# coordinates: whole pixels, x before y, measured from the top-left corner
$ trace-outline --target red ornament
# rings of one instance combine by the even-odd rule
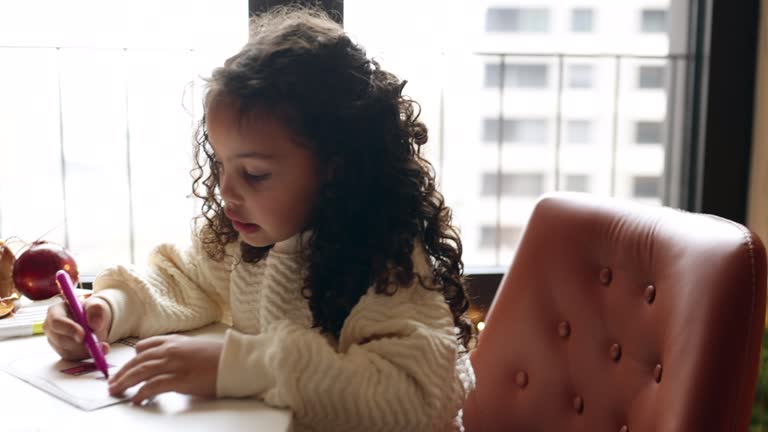
[[[12,275],[15,288],[27,297],[33,300],[43,300],[58,295],[59,289],[55,280],[55,275],[58,270],[66,270],[75,285],[78,280],[78,271],[76,263],[71,254],[64,248],[57,244],[44,241],[37,241],[19,255],[14,264]]]

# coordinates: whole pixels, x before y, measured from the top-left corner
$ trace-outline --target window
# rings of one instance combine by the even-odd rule
[[[638,144],[659,144],[663,142],[663,128],[661,122],[641,121],[636,123],[635,138],[635,142]]]
[[[645,9],[641,11],[641,31],[644,33],[665,33],[667,30],[667,11],[663,9]]]
[[[504,69],[504,86],[515,88],[544,88],[548,87],[549,77],[549,66],[545,64],[505,64]],[[496,63],[486,64],[485,71],[485,87],[500,87],[501,68],[501,64]]]
[[[588,120],[568,120],[566,130],[567,135],[566,140],[568,144],[589,144],[592,140],[592,122]]]
[[[660,178],[653,176],[637,176],[633,178],[632,193],[635,198],[658,198],[660,195]]]
[[[503,124],[502,137],[502,141],[511,143],[522,144],[545,144],[548,139],[547,121],[544,119],[504,119]],[[485,118],[483,126],[483,137],[484,141],[494,143],[499,141],[499,118]]]
[[[484,82],[484,86],[488,88],[498,88],[501,83],[501,64],[497,63],[486,63],[485,66]],[[507,85],[506,82],[506,76],[505,79],[505,85]]]
[[[0,158],[6,167],[0,174],[0,239],[16,236],[29,243],[40,237],[66,247],[77,257],[80,274],[88,278],[110,265],[142,262],[158,243],[167,241],[182,245],[189,241],[189,220],[200,211],[199,202],[189,196],[193,128],[200,113],[201,80],[247,42],[246,1],[134,1],[121,3],[118,23],[107,2],[42,0],[31,2],[0,2],[0,96]],[[32,165],[37,167],[34,181],[19,182]]]
[[[568,67],[569,72],[568,87],[575,89],[588,89],[593,87],[593,66],[589,64],[572,64]]]
[[[547,9],[537,8],[488,8],[486,15],[486,30],[490,32],[545,32],[549,31],[550,25],[550,14]]]
[[[501,226],[500,228],[494,225],[493,226],[486,225],[481,226],[480,247],[488,249],[495,249],[499,245],[502,247],[513,248],[517,246],[522,232],[522,228],[518,226]]]
[[[581,8],[577,9],[573,9],[571,15],[571,32],[592,32],[594,24],[593,20],[594,14],[592,9]]]
[[[564,190],[568,191],[577,192],[589,192],[590,188],[590,179],[589,175],[583,174],[570,174],[565,176],[564,186]]]
[[[540,173],[503,173],[501,176],[501,196],[528,197],[534,198],[544,193],[544,175]],[[482,179],[482,194],[486,196],[493,196],[498,195],[499,177],[498,173],[484,173]]]
[[[371,8],[368,0],[344,0],[344,26],[362,43],[371,57],[381,57],[383,67],[410,81],[405,89],[420,103],[432,139],[441,145],[424,147],[425,153],[441,175],[441,189],[456,216],[457,223],[468,238],[464,257],[468,266],[507,265],[512,251],[505,249],[495,254],[479,248],[481,226],[524,225],[537,194],[555,189],[581,191],[632,199],[632,175],[656,175],[664,179],[668,169],[678,172],[677,158],[670,158],[667,151],[678,151],[682,135],[670,135],[666,117],[687,103],[686,97],[667,97],[665,90],[673,84],[679,90],[689,87],[686,73],[672,81],[671,67],[677,60],[667,38],[687,33],[678,27],[673,34],[641,32],[643,10],[664,12],[671,3],[667,0],[629,4],[606,1],[580,1],[408,2],[409,13],[404,14],[402,8]],[[392,33],[386,22],[398,22],[402,28],[419,28],[416,44],[412,35]],[[640,66],[660,66],[663,70],[662,88],[641,90],[639,86],[659,86],[658,73]],[[650,142],[637,144],[637,121],[662,123],[640,131],[641,139]],[[663,26],[672,29],[678,22],[662,13]],[[671,202],[685,195],[672,183]],[[520,186],[530,172],[543,175],[528,178],[528,188]],[[498,176],[484,177],[497,171],[497,157],[502,156]],[[529,193],[515,195],[512,185]],[[680,43],[682,56],[690,44]]]
[[[640,66],[638,72],[638,87],[642,89],[662,89],[665,85],[664,78],[665,68],[662,66]]]

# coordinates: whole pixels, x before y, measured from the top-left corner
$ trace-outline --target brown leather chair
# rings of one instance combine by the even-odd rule
[[[498,290],[472,358],[478,384],[463,407],[466,431],[558,432],[571,431],[650,432],[747,431],[753,401],[764,322],[766,294],[766,254],[758,237],[742,226],[721,218],[582,194],[555,193],[542,198],[536,206],[513,261]]]

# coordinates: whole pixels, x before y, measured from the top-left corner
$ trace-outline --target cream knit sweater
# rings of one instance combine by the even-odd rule
[[[399,289],[391,296],[377,294],[370,290],[363,296],[345,321],[338,340],[311,328],[312,317],[307,302],[300,293],[305,273],[301,239],[297,236],[275,245],[266,258],[254,264],[240,262],[237,242],[227,246],[228,258],[221,262],[209,260],[196,243],[187,252],[167,244],[157,247],[151,254],[148,268],[142,270],[120,266],[104,270],[94,282],[94,292],[110,304],[113,314],[110,342],[131,335],[142,337],[193,329],[218,321],[232,325],[225,336],[217,377],[217,396],[256,396],[277,407],[289,407],[293,412],[297,430],[327,430],[404,431],[457,430],[461,428],[460,408],[469,389],[474,386],[474,376],[467,356],[458,356],[456,335],[451,313],[441,293],[425,289],[418,285]],[[413,256],[415,271],[430,278],[431,271],[423,249],[416,246]]]

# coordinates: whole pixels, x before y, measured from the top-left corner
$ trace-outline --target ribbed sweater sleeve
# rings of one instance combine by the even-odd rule
[[[440,293],[415,286],[399,289],[393,296],[378,294],[370,290],[353,309],[344,324],[338,341],[290,320],[277,320],[267,325],[259,335],[248,335],[232,330],[228,331],[219,365],[217,392],[219,396],[235,396],[258,395],[271,405],[290,407],[301,430],[410,431],[441,430],[451,429],[463,398],[464,389],[457,377],[456,363],[458,346],[451,313]]]
[[[184,251],[171,244],[164,244],[157,247],[150,253],[147,269],[141,270],[126,266],[116,266],[102,271],[94,281],[94,295],[104,298],[110,306],[113,316],[112,326],[108,336],[110,342],[129,336],[145,337],[177,331],[182,331],[200,327],[220,319],[226,302],[231,268],[231,257],[219,262],[208,259],[195,238],[191,247]],[[230,246],[228,253],[234,251]]]

